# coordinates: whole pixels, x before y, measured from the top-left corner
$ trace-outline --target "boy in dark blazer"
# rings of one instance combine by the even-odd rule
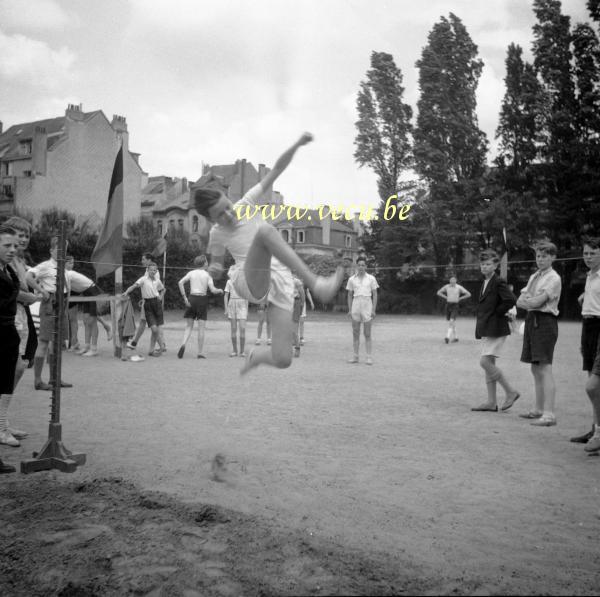
[[[482,340],[482,349],[480,363],[485,372],[487,392],[487,401],[479,406],[473,407],[471,411],[498,411],[496,392],[497,382],[501,385],[506,395],[501,411],[507,411],[521,395],[510,385],[501,369],[496,366],[496,359],[500,356],[502,347],[506,338],[510,333],[509,320],[506,313],[516,304],[516,298],[508,288],[506,281],[499,277],[496,271],[500,260],[498,254],[492,250],[485,250],[480,255],[480,266],[484,279],[479,295],[476,316],[476,338]]]

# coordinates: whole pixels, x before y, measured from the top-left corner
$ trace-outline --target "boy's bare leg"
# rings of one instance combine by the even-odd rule
[[[534,376],[536,399],[536,410],[545,414],[554,414],[556,389],[554,379],[552,373],[552,368],[551,364],[532,364],[531,369]]]
[[[193,329],[194,320],[189,318],[187,319],[186,320],[186,325],[182,340],[181,346],[185,347],[192,333]]]
[[[205,338],[206,321],[202,320],[198,320],[198,355],[203,355],[203,346]]]
[[[250,370],[262,364],[273,366],[279,368],[286,368],[290,366],[293,358],[293,342],[295,323],[292,319],[292,312],[270,304],[269,306],[272,329],[272,345],[269,347],[255,347],[248,355],[240,374],[245,374]]]
[[[239,335],[240,355],[245,355],[245,339],[246,319],[239,319],[238,322]]]
[[[372,338],[371,334],[372,324],[372,320],[363,324],[363,329],[365,340],[365,346],[367,357],[370,357],[372,354]]]
[[[132,342],[133,345],[136,345],[143,334],[146,328],[146,320],[141,318],[134,338]]]
[[[266,222],[262,222],[248,252],[244,268],[248,286],[253,296],[260,299],[268,293],[270,282],[270,262],[272,256],[276,257],[279,261],[295,272],[299,277],[322,302],[329,302],[334,298],[343,279],[344,269],[342,265],[338,266],[334,275],[327,278],[317,276],[289,245],[282,237],[278,230]]]
[[[230,321],[230,334],[232,345],[232,351],[231,356],[235,356],[238,354],[237,339],[237,319],[231,317]]]

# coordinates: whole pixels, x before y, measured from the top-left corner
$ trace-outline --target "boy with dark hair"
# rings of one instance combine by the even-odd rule
[[[457,279],[454,275],[449,278],[449,283],[442,287],[437,293],[438,296],[446,301],[446,318],[448,322],[448,328],[444,343],[454,342],[458,342],[458,337],[456,331],[456,321],[458,314],[460,301],[465,300],[471,297],[471,293],[463,287],[457,283]]]
[[[593,407],[593,421],[592,430],[584,435],[571,438],[572,442],[588,444],[584,448],[587,452],[594,453],[600,451],[600,314],[600,237],[583,237],[583,259],[589,270],[586,280],[584,292],[579,298],[582,308],[581,352],[583,357],[583,370],[588,372],[588,378],[585,389]]]
[[[162,297],[166,289],[158,277],[158,268],[155,263],[150,262],[147,267],[147,274],[141,277],[124,292],[121,296],[126,299],[136,288],[140,288],[143,302],[144,314],[148,325],[152,331],[149,352],[149,356],[161,356],[165,346],[162,328],[164,324],[164,318],[162,306]],[[154,350],[155,342],[159,343],[159,349]]]
[[[16,230],[0,224],[0,443],[13,447],[17,447],[21,444],[8,427],[7,412],[15,386],[24,367],[24,363],[19,357],[19,351],[20,337],[15,326],[15,317],[17,310],[17,299],[20,289],[19,278],[10,265],[17,252],[19,243]],[[16,472],[13,466],[5,465],[0,459],[0,473]]]
[[[366,365],[372,365],[372,340],[371,336],[372,322],[376,314],[379,287],[375,277],[366,271],[366,261],[365,257],[359,257],[356,262],[357,272],[349,278],[346,286],[348,306],[348,312],[352,321],[353,343],[353,355],[348,362],[354,364],[359,362],[360,330],[362,323],[365,340],[366,360]]]
[[[551,266],[557,254],[557,248],[553,243],[545,241],[536,244],[535,251],[538,270],[530,277],[526,287],[522,291],[517,302],[517,307],[528,310],[525,323],[521,361],[530,364],[535,386],[535,408],[520,417],[532,419],[531,425],[548,427],[556,425],[556,418],[554,413],[556,388],[552,370],[553,354],[558,335],[557,317],[562,282],[557,272]]]
[[[215,224],[210,232],[209,251],[212,257],[209,271],[216,280],[222,275],[226,249],[230,252],[237,265],[231,281],[239,295],[254,303],[260,303],[268,296],[272,330],[272,344],[270,348],[256,347],[248,353],[242,374],[261,364],[266,364],[280,368],[289,367],[292,361],[292,345],[294,324],[292,320],[293,300],[293,283],[290,269],[294,269],[320,301],[329,302],[336,294],[344,274],[344,269],[340,266],[332,277],[326,279],[314,274],[282,237],[277,229],[259,217],[241,218],[236,209],[246,206],[251,207],[271,188],[273,183],[287,167],[300,147],[312,141],[312,135],[305,133],[287,150],[279,157],[271,171],[234,206],[225,194],[215,189],[201,188],[193,192],[194,204],[197,211]]]
[[[474,411],[498,411],[497,398],[497,384],[501,385],[506,395],[501,411],[507,411],[521,395],[510,385],[503,372],[496,364],[496,359],[500,356],[502,348],[506,338],[510,333],[509,321],[507,315],[508,311],[515,305],[515,298],[508,288],[506,282],[497,275],[496,271],[500,260],[495,250],[485,250],[479,256],[481,273],[485,276],[479,295],[476,316],[476,324],[475,337],[482,340],[480,364],[485,373],[487,396],[486,402],[470,409]]]
[[[127,342],[127,347],[131,349],[135,349],[146,328],[146,322],[144,306],[144,302],[142,298],[139,305],[140,307],[140,320],[134,338]],[[141,257],[141,263],[144,268],[146,268],[145,273],[146,275],[148,272],[148,267],[150,263],[153,263],[153,255],[149,252],[144,252]],[[160,282],[160,274],[157,267],[157,271],[155,276]],[[151,341],[154,346],[154,342],[151,339]]]
[[[56,259],[58,247],[58,237],[52,237],[50,248],[50,259],[40,263],[27,271],[26,278],[28,285],[36,290],[42,297],[42,302],[40,306],[40,325],[38,337],[38,346],[34,360],[34,386],[36,390],[52,390],[53,379],[49,384],[44,383],[41,378],[43,371],[44,363],[51,348],[49,349],[55,328],[54,306],[55,302],[57,272],[58,266]],[[65,310],[67,307],[67,298],[70,288],[68,278],[65,271],[64,291],[65,295]],[[63,321],[63,338],[68,339],[68,321],[65,313]],[[61,387],[67,388],[72,387],[70,383],[61,381]]]
[[[182,342],[177,354],[178,358],[183,358],[186,345],[192,333],[194,321],[198,319],[198,349],[197,358],[202,359],[206,358],[203,352],[208,306],[208,290],[216,294],[223,294],[223,290],[215,287],[212,279],[205,269],[208,263],[206,255],[200,255],[195,258],[193,262],[195,268],[179,280],[178,285],[186,307],[184,314],[186,325]],[[185,290],[186,282],[190,287],[190,295],[188,300]]]

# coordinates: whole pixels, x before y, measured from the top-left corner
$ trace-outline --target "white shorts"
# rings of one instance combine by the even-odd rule
[[[372,318],[372,300],[370,296],[360,296],[356,297],[353,297],[352,303],[351,314],[352,320],[356,322],[369,322]]]
[[[482,337],[482,349],[481,356],[492,356],[499,357],[502,351],[502,348],[506,339],[506,336],[502,336],[498,337]]]
[[[230,299],[228,303],[227,315],[229,319],[246,320],[248,315],[248,301],[244,299]]]
[[[292,275],[290,270],[275,270],[271,269],[271,279],[269,291],[264,297],[254,297],[248,287],[245,274],[243,268],[236,268],[231,274],[230,279],[238,295],[253,303],[262,303],[268,296],[268,302],[273,304],[278,307],[291,312],[293,311],[293,306],[294,284]]]
[[[15,327],[18,333],[20,338],[19,351],[19,355],[23,356],[25,352],[27,344],[29,332],[28,326],[27,315],[25,309],[23,305],[17,302],[17,306],[15,318]]]

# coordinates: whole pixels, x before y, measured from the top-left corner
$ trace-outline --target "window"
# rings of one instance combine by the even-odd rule
[[[199,224],[199,220],[198,216],[194,215],[192,219],[192,231],[194,232],[198,232]]]
[[[345,235],[345,247],[347,248],[351,248],[352,244],[352,239],[351,235]]]
[[[9,162],[2,162],[0,165],[0,175],[5,176],[9,175],[9,171],[8,166],[9,166]]]
[[[163,234],[163,224],[162,220],[158,220],[157,223],[157,231],[159,236],[162,236]]]
[[[30,170],[24,170],[23,172],[23,176],[28,177],[32,177],[32,171]]]
[[[298,230],[297,233],[297,242],[300,243],[305,243],[305,231],[303,230]]]
[[[290,239],[289,236],[289,230],[283,229],[285,230],[281,230],[281,234],[284,240],[285,241],[289,243]]]
[[[169,222],[169,227],[170,229],[174,228],[175,224],[175,223],[174,219],[170,219]]]
[[[32,141],[30,140],[24,140],[26,141],[21,141],[20,144],[19,150],[21,155],[27,155],[32,153]]]
[[[12,185],[3,185],[3,194],[8,197],[13,197],[13,192]]]
[[[184,230],[184,220],[182,219],[178,219],[178,226],[179,230]]]

